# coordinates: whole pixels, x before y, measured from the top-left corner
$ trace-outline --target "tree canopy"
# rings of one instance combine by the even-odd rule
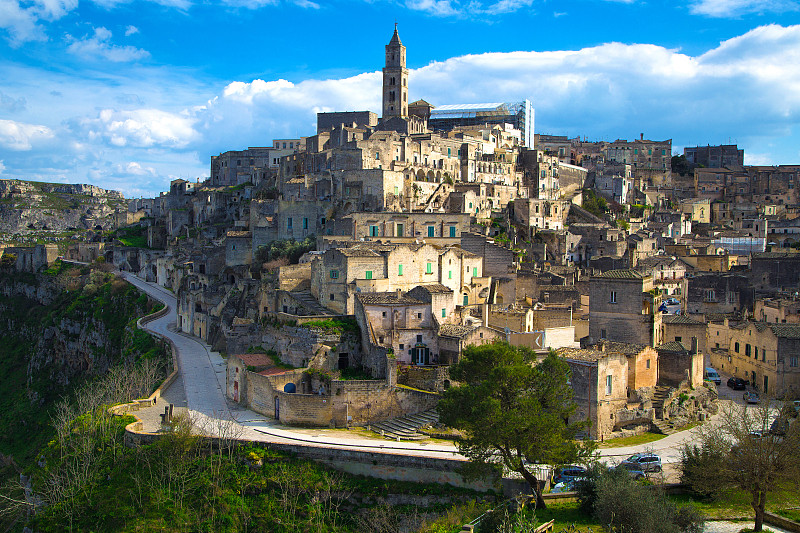
[[[544,507],[536,471],[531,465],[536,463],[554,465],[573,463],[589,456],[594,450],[594,443],[577,441],[577,434],[587,427],[587,422],[569,422],[576,409],[571,388],[569,366],[552,351],[540,363],[532,350],[502,342],[496,342],[491,344],[465,347],[460,361],[451,367],[449,376],[460,384],[445,391],[438,407],[442,423],[462,431],[465,436],[458,443],[459,451],[478,467],[503,463],[509,469],[522,475],[537,494],[537,506]]]
[[[800,422],[796,419],[797,413],[789,402],[782,407],[776,402],[763,399],[761,404],[751,407],[732,404],[725,407],[717,420],[700,428],[694,444],[686,445],[682,451],[682,480],[698,495],[711,499],[718,498],[731,489],[740,489],[749,493],[755,516],[754,531],[761,531],[768,493],[800,483]]]

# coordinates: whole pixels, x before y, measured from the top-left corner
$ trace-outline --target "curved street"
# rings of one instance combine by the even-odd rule
[[[195,423],[207,432],[218,433],[224,428],[230,432],[230,423],[235,424],[235,432],[240,438],[260,442],[290,443],[314,447],[352,449],[364,451],[443,458],[461,458],[454,445],[410,442],[395,442],[379,438],[366,437],[359,431],[291,428],[277,424],[272,419],[228,401],[225,395],[226,363],[220,355],[199,339],[175,330],[177,301],[173,293],[154,283],[148,282],[124,271],[122,277],[154,298],[164,303],[170,309],[165,315],[146,324],[145,329],[171,340],[174,344],[180,377],[170,388],[183,387],[179,391],[169,390],[165,397],[182,398]],[[633,446],[600,449],[600,456],[603,463],[615,464],[633,453],[651,451],[659,454],[666,465],[673,465],[679,461],[681,445],[692,440],[692,430],[675,433],[652,443]]]

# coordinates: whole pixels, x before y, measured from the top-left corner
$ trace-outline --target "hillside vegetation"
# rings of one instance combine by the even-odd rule
[[[38,275],[18,273],[10,269],[0,269],[0,336],[3,340],[0,346],[0,453],[13,456],[19,463],[26,464],[53,435],[50,420],[53,408],[61,398],[70,396],[77,387],[116,368],[130,368],[144,360],[152,361],[162,377],[167,360],[165,347],[135,326],[135,320],[161,306],[129,284],[109,273],[98,270],[73,268],[58,262],[54,267]]]

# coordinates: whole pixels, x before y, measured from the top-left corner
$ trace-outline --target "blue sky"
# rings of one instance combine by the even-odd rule
[[[0,178],[89,183],[124,191],[127,196],[156,195],[174,178],[206,178],[210,156],[226,150],[270,144],[271,139],[313,134],[316,111],[379,109],[383,47],[391,36],[395,19],[408,53],[411,98],[438,104],[531,99],[536,110],[536,132],[586,137],[591,140],[644,137],[657,140],[672,138],[675,151],[687,145],[736,142],[745,149],[747,164],[800,164],[800,0],[465,0],[205,0],[0,0]]]

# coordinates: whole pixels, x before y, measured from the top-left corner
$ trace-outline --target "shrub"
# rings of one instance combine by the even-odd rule
[[[610,530],[620,533],[700,533],[704,526],[704,517],[692,506],[677,508],[658,487],[648,484],[642,484],[633,479],[627,470],[618,468],[590,474],[586,481],[578,484],[579,501],[582,509],[586,509],[591,505],[593,516]]]

